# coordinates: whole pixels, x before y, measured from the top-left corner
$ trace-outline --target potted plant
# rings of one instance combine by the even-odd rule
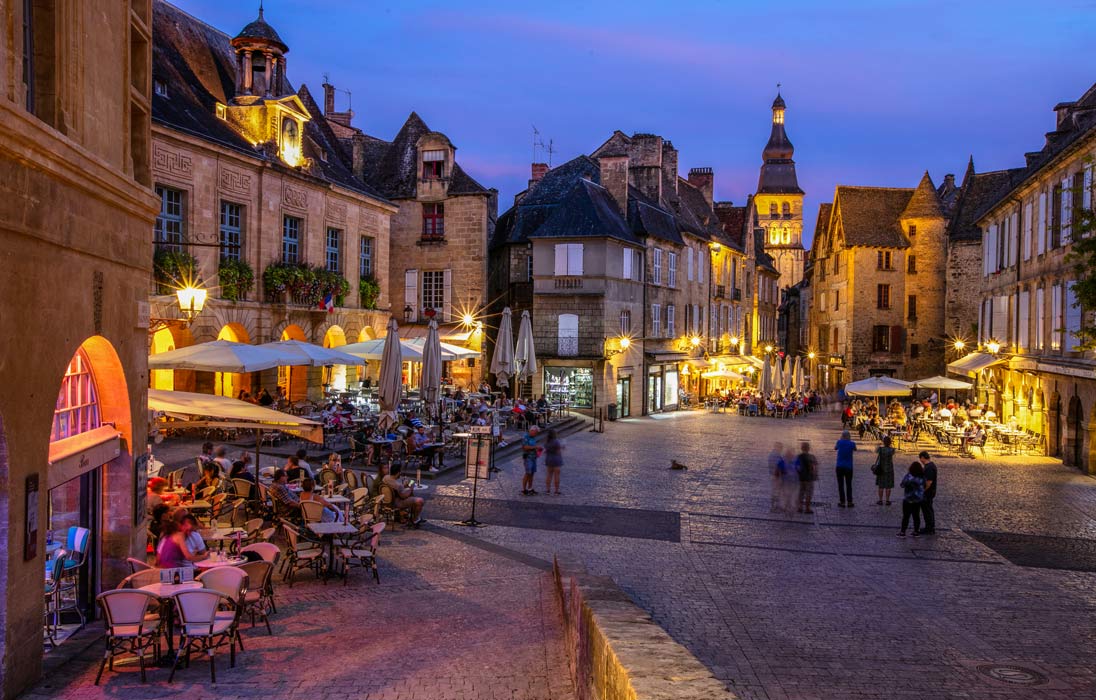
[[[231,301],[244,301],[254,282],[255,275],[250,265],[241,260],[231,259],[221,259],[219,269],[219,279],[222,298]]]
[[[371,275],[360,278],[359,283],[359,291],[361,308],[366,309],[376,309],[376,305],[380,294],[380,286],[377,280]]]
[[[197,273],[197,260],[187,252],[164,249],[157,249],[154,255],[154,278],[157,284],[157,293],[162,294],[171,294],[176,289],[196,279]]]

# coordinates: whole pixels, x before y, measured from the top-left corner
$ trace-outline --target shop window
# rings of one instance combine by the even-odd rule
[[[544,367],[544,380],[545,392],[548,396],[549,401],[554,404],[562,404],[577,408],[593,408],[593,372],[590,368],[574,367]]]

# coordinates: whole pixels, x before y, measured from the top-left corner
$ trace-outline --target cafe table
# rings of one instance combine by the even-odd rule
[[[231,541],[236,539],[237,535],[247,535],[246,531],[242,528],[230,527],[220,527],[216,528],[210,528],[199,530],[199,534],[205,542],[218,542],[222,550],[226,541]]]
[[[209,558],[194,562],[195,568],[205,570],[226,566],[240,566],[248,561],[247,557],[237,556],[227,556],[220,552],[211,552]]]
[[[179,592],[203,588],[203,584],[197,581],[190,581],[176,584],[155,583],[143,586],[139,589],[152,593],[160,600],[161,618],[166,620],[167,658],[161,660],[161,665],[173,663],[174,649],[174,611],[172,607],[173,601],[172,596]]]
[[[324,496],[324,499],[333,505],[338,506],[342,506],[346,522],[349,522],[350,516],[350,509],[351,499],[345,496],[335,494],[337,495]]]
[[[308,528],[315,534],[324,538],[329,553],[327,573],[324,576],[330,577],[334,569],[335,562],[334,547],[334,539],[335,535],[343,535],[357,533],[357,528],[346,523],[339,523],[309,523]]]

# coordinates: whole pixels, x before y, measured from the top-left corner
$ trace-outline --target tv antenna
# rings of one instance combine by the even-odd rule
[[[544,142],[539,131],[535,125],[532,125],[533,141],[532,145],[533,149],[533,157],[532,162],[541,162],[538,158],[538,152],[541,152],[546,158],[549,168],[552,168],[552,157],[555,152],[553,139],[549,139],[547,144]]]
[[[352,94],[350,90],[339,88],[332,86],[335,91],[345,94],[348,100],[347,111],[352,111]],[[331,85],[328,71],[322,74],[324,85]]]

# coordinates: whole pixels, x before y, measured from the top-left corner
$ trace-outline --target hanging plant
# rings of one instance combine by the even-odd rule
[[[380,286],[378,282],[372,275],[361,278],[359,281],[359,291],[361,308],[366,309],[376,309],[376,305],[380,294]]]
[[[164,249],[157,249],[154,255],[154,276],[159,294],[170,294],[180,287],[195,280],[197,276],[197,260],[187,252]]]
[[[222,298],[231,301],[240,301],[245,300],[254,282],[254,271],[245,261],[232,259],[221,259],[219,270],[219,279]]]

